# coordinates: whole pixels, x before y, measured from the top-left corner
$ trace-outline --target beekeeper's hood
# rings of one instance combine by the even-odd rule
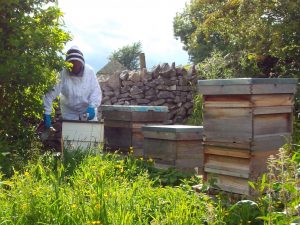
[[[68,61],[69,62],[74,60],[79,61],[81,62],[84,67],[85,63],[85,62],[83,54],[79,49],[77,46],[72,46],[67,52],[66,57],[66,61]]]

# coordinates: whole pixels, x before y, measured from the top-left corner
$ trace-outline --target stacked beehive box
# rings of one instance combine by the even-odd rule
[[[103,123],[94,121],[81,121],[67,120],[63,120],[62,123],[62,136],[64,147],[64,148],[68,148],[70,150],[86,150],[90,148],[98,146],[103,144],[103,133],[104,128]]]
[[[204,170],[206,179],[214,178],[217,186],[222,190],[248,195],[252,193],[247,181],[255,181],[262,173],[266,172],[267,162],[268,157],[272,154],[276,154],[281,146],[285,144],[290,137],[292,132],[292,116],[294,100],[294,93],[296,92],[297,80],[289,78],[285,79],[242,78],[238,79],[218,80],[206,80],[198,81],[198,91],[204,95]]]
[[[104,140],[105,146],[104,146],[107,151],[112,151],[119,150],[123,152],[128,152],[129,148],[133,147],[135,156],[143,156],[143,142],[144,138],[141,130],[142,126],[150,124],[161,124],[167,120],[168,112],[168,108],[165,106],[131,106],[119,105],[102,105],[101,108],[104,121]]]
[[[148,158],[152,158],[157,163],[175,167],[181,170],[188,172],[195,172],[195,170],[201,175],[203,171],[203,159],[202,136],[203,126],[173,125],[149,125],[142,127],[144,138],[144,156]]]

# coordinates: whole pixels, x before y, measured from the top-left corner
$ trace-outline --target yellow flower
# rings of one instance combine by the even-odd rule
[[[100,208],[100,204],[99,203],[95,205],[95,208],[98,209]]]
[[[124,168],[123,167],[120,169],[121,173],[125,172],[124,171]]]
[[[24,175],[27,176],[29,176],[30,175],[28,171],[25,171]]]
[[[76,204],[72,204],[71,207],[72,208],[76,208],[78,206]]]
[[[143,157],[140,157],[140,160],[143,160]]]
[[[91,224],[101,224],[101,221],[91,221]]]
[[[21,205],[21,207],[23,210],[27,208],[27,204],[25,203]]]
[[[132,154],[134,151],[132,145],[129,149],[129,153]]]
[[[153,159],[151,158],[147,160],[149,161],[148,162],[152,163],[153,161]]]

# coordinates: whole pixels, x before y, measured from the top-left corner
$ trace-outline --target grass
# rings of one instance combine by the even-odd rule
[[[165,170],[154,169],[152,160],[135,159],[132,155],[124,156],[116,154],[108,154],[96,153],[86,155],[80,152],[66,153],[63,161],[58,157],[50,155],[44,155],[34,162],[25,167],[23,171],[14,171],[13,177],[7,178],[0,174],[0,225],[55,224],[59,225],[86,224],[110,224],[114,225],[147,224],[153,225],[174,224],[182,225],[203,224],[228,224],[232,225],[247,224],[289,224],[300,221],[300,213],[299,209],[300,201],[298,190],[299,184],[299,150],[292,155],[287,149],[282,149],[277,156],[270,157],[268,174],[264,175],[261,181],[249,184],[259,193],[250,200],[234,201],[223,195],[211,196],[204,193],[197,193],[192,190],[192,185],[201,182],[198,177],[183,174],[173,169]]]
[[[37,163],[27,166],[23,172],[15,171],[14,175],[9,179],[4,180],[0,179],[0,224],[88,224],[200,224],[211,223],[213,212],[213,202],[204,194],[198,195],[192,191],[187,181],[180,186],[175,187],[159,185],[158,179],[150,179],[148,171],[149,164],[137,159],[129,157],[121,157],[115,154],[81,156],[77,166],[73,169],[69,164],[49,155],[40,158]]]

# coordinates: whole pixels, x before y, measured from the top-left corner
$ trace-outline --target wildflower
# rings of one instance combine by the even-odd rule
[[[124,168],[122,167],[121,166],[120,172],[123,173],[124,172]]]
[[[132,154],[133,154],[134,151],[132,145],[129,149],[129,153]]]
[[[151,163],[154,161],[151,157],[149,160],[148,158],[148,162]]]
[[[25,203],[21,205],[21,209],[23,209],[23,210],[27,208],[27,204]]]
[[[96,210],[97,209],[100,209],[100,204],[99,203],[95,205]]]
[[[76,204],[72,204],[71,207],[72,208],[76,208],[78,206]]]
[[[140,157],[140,160],[143,160],[143,157]]]
[[[121,169],[123,167],[120,165],[115,165],[116,170],[117,169]]]
[[[24,175],[28,177],[30,175],[28,171],[25,171]]]
[[[94,224],[101,224],[101,221],[92,221],[89,223]]]

